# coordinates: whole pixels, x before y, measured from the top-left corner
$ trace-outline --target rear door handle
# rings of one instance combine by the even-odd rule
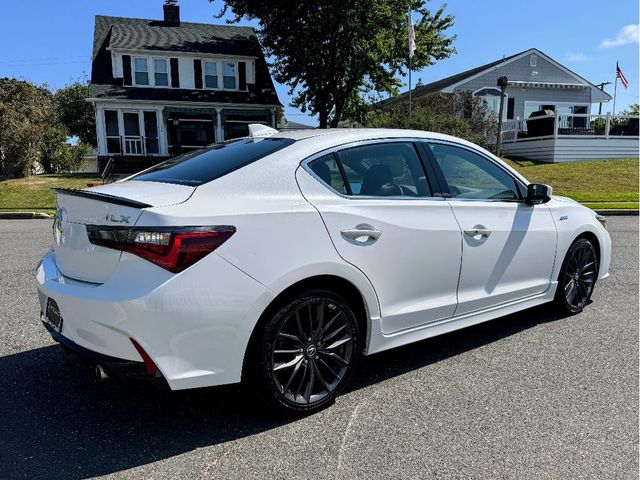
[[[370,225],[366,224],[359,224],[354,228],[341,230],[341,233],[343,236],[352,240],[365,242],[369,239],[373,239],[375,241],[379,239],[382,233],[382,231],[376,229]]]
[[[492,231],[488,229],[480,226],[475,227],[464,230],[464,233],[468,236],[473,238],[478,236],[487,237],[487,238],[491,235]]]

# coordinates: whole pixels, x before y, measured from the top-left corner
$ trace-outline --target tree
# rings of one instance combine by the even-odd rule
[[[320,127],[336,126],[346,110],[358,108],[361,96],[375,91],[396,94],[401,83],[396,76],[406,70],[408,63],[407,12],[410,8],[419,18],[415,25],[416,50],[412,60],[413,68],[419,69],[432,64],[436,60],[448,57],[455,51],[452,46],[455,36],[446,36],[445,31],[453,25],[453,17],[444,13],[444,6],[433,13],[425,7],[425,0],[322,0],[313,2],[227,0],[219,18],[230,8],[236,17],[230,22],[236,22],[243,18],[259,20],[258,36],[267,55],[271,57],[274,77],[277,81],[288,85],[293,98],[292,105],[318,115]]]
[[[55,98],[57,106],[59,119],[67,129],[70,135],[77,136],[83,143],[97,147],[96,135],[95,114],[94,108],[92,104],[86,101],[89,95],[89,87],[87,82],[77,81],[60,89],[55,94]]]
[[[423,130],[447,134],[462,138],[477,144],[487,146],[487,140],[495,138],[497,130],[497,120],[495,116],[490,114],[484,101],[468,92],[464,91],[453,94],[434,94],[421,98],[413,103],[412,114],[408,115],[408,105],[403,104],[391,110],[377,111],[371,111],[364,118],[364,123],[367,127],[380,128],[397,128]]]
[[[58,135],[55,131],[59,126],[55,104],[53,96],[46,86],[37,86],[24,81],[6,78],[0,78],[0,161],[1,173],[8,176],[30,176],[34,163],[40,159],[47,140]]]
[[[635,104],[630,104],[627,109],[620,113],[622,115],[632,115],[636,116],[640,114],[640,104],[638,103],[633,103]]]

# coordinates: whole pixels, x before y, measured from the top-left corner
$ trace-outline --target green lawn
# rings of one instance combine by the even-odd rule
[[[0,180],[0,213],[7,212],[34,212],[55,213],[55,197],[50,188],[56,187],[71,188],[85,188],[89,182],[102,182],[94,175],[69,174],[69,175],[63,174],[59,175],[39,175],[20,179]]]
[[[639,195],[639,159],[622,159],[602,160],[552,164],[545,164],[524,160],[505,159],[505,161],[517,170],[531,182],[550,184],[556,194],[570,197],[592,208],[627,208],[638,209]]]
[[[504,159],[530,181],[549,184],[556,194],[571,197],[591,208],[614,208],[639,209],[639,159],[620,159],[601,161],[591,161],[557,164],[540,164],[529,161]],[[85,188],[89,182],[101,182],[95,175],[66,175],[39,175],[22,179],[0,180],[0,212],[36,212],[55,213],[55,199],[51,187],[74,188]]]

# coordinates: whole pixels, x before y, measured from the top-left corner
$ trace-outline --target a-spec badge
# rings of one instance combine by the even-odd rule
[[[117,218],[112,214],[107,214],[106,216],[106,220],[111,222],[118,223],[124,223],[129,224],[130,222],[130,216],[126,216],[122,215],[119,216],[119,219]]]

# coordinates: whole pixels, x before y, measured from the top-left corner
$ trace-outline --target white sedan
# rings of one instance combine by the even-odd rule
[[[349,382],[358,358],[550,302],[562,313],[577,314],[589,303],[596,281],[608,276],[611,243],[603,217],[569,199],[552,196],[548,185],[531,184],[490,152],[458,138],[420,131],[361,129],[281,132],[252,124],[252,136],[177,157],[116,183],[84,190],[57,190],[58,209],[53,227],[53,246],[36,269],[42,321],[55,340],[95,364],[97,375],[147,379],[175,390],[247,381],[254,393],[280,407],[301,411],[316,410],[333,401]]]

